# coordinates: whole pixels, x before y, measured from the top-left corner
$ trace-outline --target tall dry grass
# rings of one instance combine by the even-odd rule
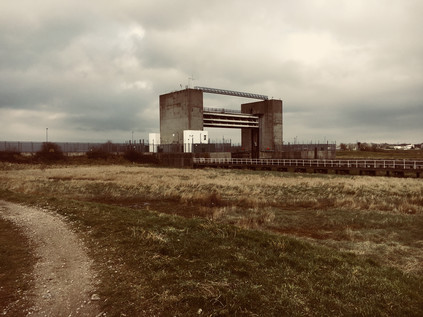
[[[98,166],[84,167],[13,170],[0,171],[1,180],[0,184],[2,188],[25,193],[45,193],[84,198],[105,198],[122,199],[133,198],[156,199],[168,199],[187,203],[210,204],[226,206],[242,206],[248,208],[276,207],[294,209],[302,208],[316,210],[330,208],[352,210],[375,210],[392,213],[422,214],[423,210],[423,183],[421,179],[410,179],[355,176],[356,177],[314,176],[300,176],[282,173],[253,173],[222,170],[197,170],[120,166]]]
[[[164,212],[184,214],[184,209],[192,208],[194,216],[207,217],[219,222],[231,223],[244,228],[263,229],[292,235],[331,247],[367,256],[409,272],[423,272],[423,179],[413,179],[357,176],[303,175],[285,173],[220,170],[198,170],[158,168],[135,166],[90,166],[46,168],[25,167],[20,169],[6,168],[0,171],[0,189],[35,195],[51,195],[73,199],[92,200],[141,206],[148,202],[148,207]]]

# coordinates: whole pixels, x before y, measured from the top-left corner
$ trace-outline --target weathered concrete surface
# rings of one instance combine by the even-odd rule
[[[255,144],[258,141],[258,147],[260,152],[265,151],[277,151],[281,149],[283,144],[283,125],[282,104],[282,100],[271,99],[258,102],[249,103],[241,105],[241,113],[247,113],[259,116],[259,127],[258,138],[254,135],[254,131],[251,129],[242,129],[242,148],[251,149],[253,153]]]
[[[183,144],[183,130],[203,130],[204,125],[203,110],[203,91],[196,89],[187,89],[166,94],[160,96],[160,130],[161,144]],[[245,114],[251,114],[259,117],[259,128],[242,128],[242,147],[251,152],[251,156],[257,158],[267,155],[263,152],[275,152],[282,151],[283,141],[283,125],[282,100],[271,99],[241,105],[241,112]]]
[[[162,95],[160,95],[160,126],[161,144],[183,143],[183,130],[203,130],[203,93],[201,90],[193,89],[186,89],[184,90],[178,91]]]

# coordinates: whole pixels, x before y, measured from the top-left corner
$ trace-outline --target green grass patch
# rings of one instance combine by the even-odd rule
[[[13,316],[25,316],[31,304],[29,293],[33,285],[32,275],[35,262],[35,257],[31,251],[30,243],[20,230],[12,223],[0,217],[0,315]]]
[[[49,208],[65,216],[84,237],[101,279],[99,290],[102,299],[101,304],[109,316],[120,316],[122,312],[128,316],[191,316],[199,314],[207,316],[293,316],[316,315],[423,316],[423,277],[405,274],[399,270],[382,266],[367,258],[361,257],[279,235],[260,231],[248,230],[199,218],[187,218],[140,209],[133,209],[91,202],[16,194],[6,191],[0,191],[0,198]]]

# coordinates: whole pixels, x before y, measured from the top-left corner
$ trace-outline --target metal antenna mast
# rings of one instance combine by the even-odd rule
[[[189,82],[188,83],[188,88],[191,88],[191,81],[192,83],[195,79],[193,75],[190,75],[192,76],[188,78]]]

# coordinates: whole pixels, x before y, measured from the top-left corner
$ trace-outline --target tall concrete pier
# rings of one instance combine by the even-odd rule
[[[166,94],[160,96],[160,129],[161,143],[164,144],[183,143],[183,130],[203,130],[203,91],[196,89],[186,89],[184,90],[178,91]]]
[[[254,115],[259,117],[259,129],[253,129],[243,128],[241,133],[242,141],[242,146],[246,149],[251,149],[252,157],[256,158],[263,157],[263,152],[268,152],[281,151],[283,142],[283,126],[282,105],[282,101],[273,99],[244,104],[241,105],[241,111],[242,113]],[[262,151],[262,155],[258,154]]]

